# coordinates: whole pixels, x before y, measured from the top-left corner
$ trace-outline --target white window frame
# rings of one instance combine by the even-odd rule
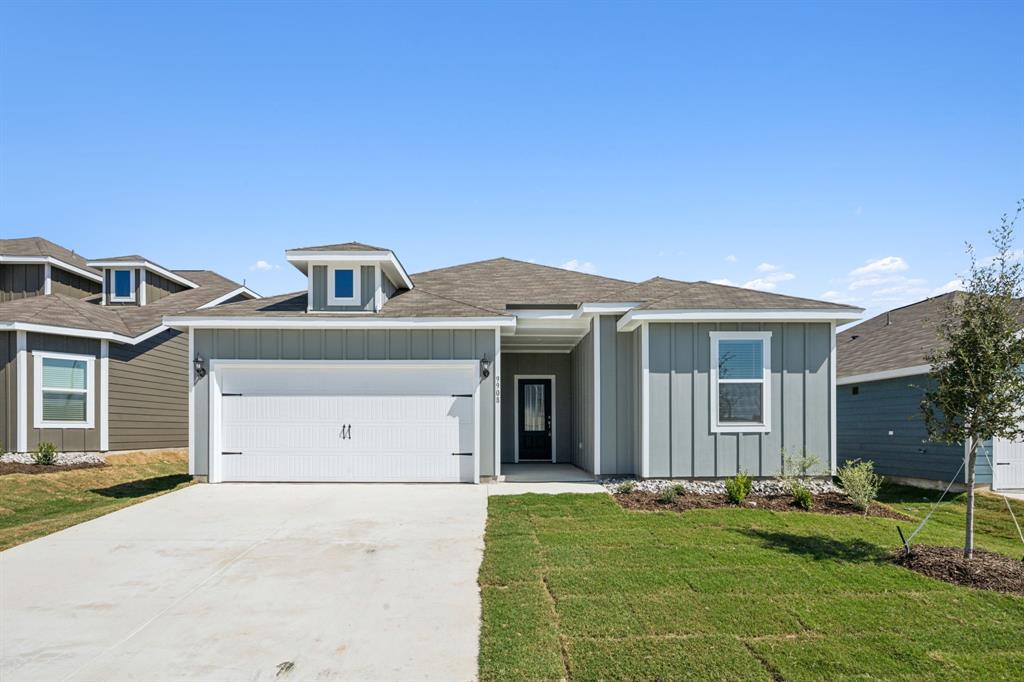
[[[45,428],[54,429],[92,429],[95,425],[95,398],[94,387],[96,382],[95,365],[95,356],[86,355],[33,351],[33,376],[34,428],[41,429]],[[66,393],[78,393],[86,395],[86,420],[82,422],[47,421],[43,419],[43,359],[62,359],[86,362],[86,389],[47,389],[53,392]]]
[[[726,331],[722,332],[710,332],[711,342],[711,392],[710,417],[711,431],[717,433],[768,433],[771,429],[771,332]],[[719,379],[719,341],[750,340],[761,341],[763,345],[763,373],[761,379]],[[719,383],[742,383],[762,385],[762,422],[739,423],[733,422],[719,423]]]
[[[327,286],[327,299],[328,305],[359,305],[361,302],[361,267],[358,265],[332,265],[327,268],[328,275],[326,284]],[[352,272],[353,280],[353,295],[350,297],[336,297],[334,288],[335,278],[335,273],[340,270],[348,270]]]
[[[110,272],[110,279],[111,289],[109,299],[112,302],[134,302],[136,298],[135,268],[113,268]],[[116,295],[116,272],[128,271],[130,280],[130,294],[126,297],[120,297]]]

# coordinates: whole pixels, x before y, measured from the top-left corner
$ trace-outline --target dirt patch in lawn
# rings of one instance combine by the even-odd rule
[[[78,469],[82,469],[99,468],[109,466],[101,462],[89,462],[87,463],[82,463],[63,465],[45,465],[18,463],[0,463],[0,475],[23,473],[24,474],[44,474],[55,473]]]
[[[682,512],[699,509],[738,508],[765,509],[770,511],[807,512],[796,504],[791,496],[751,496],[740,505],[735,505],[724,494],[710,495],[683,494],[676,497],[674,501],[666,503],[661,500],[659,493],[639,492],[619,493],[612,495],[620,505],[626,509],[650,511],[669,511]],[[865,515],[850,500],[847,496],[835,493],[823,493],[814,496],[813,506],[810,512],[833,515]],[[879,504],[872,504],[866,515],[900,520],[912,520],[907,516]]]
[[[897,564],[926,576],[953,584],[1020,595],[1024,596],[1024,561],[1000,554],[976,549],[971,560],[964,559],[962,549],[951,547],[916,545],[909,554],[901,550],[893,555],[892,560]]]

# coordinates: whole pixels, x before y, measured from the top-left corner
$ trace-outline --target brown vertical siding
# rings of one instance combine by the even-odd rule
[[[5,264],[0,266],[0,302],[10,301],[43,294],[45,285],[45,273],[43,265],[16,264]]]
[[[151,304],[164,297],[184,290],[184,287],[170,280],[150,271],[146,272],[146,303]]]
[[[16,412],[17,386],[15,361],[16,357],[16,332],[0,332],[0,394],[3,398],[0,408],[0,452],[14,451],[16,445]]]
[[[64,295],[77,298],[84,298],[99,293],[101,289],[101,284],[92,280],[85,278],[57,267],[51,267],[51,293]]]
[[[113,343],[110,348],[109,371],[109,446],[111,450],[123,450],[174,447],[186,447],[188,443],[188,336],[170,329],[134,346]]]
[[[129,269],[127,268],[105,268],[104,273],[106,296],[106,305],[117,306],[135,306],[139,305],[140,297],[140,268],[133,268],[134,272],[135,301],[112,301],[111,298],[113,294],[112,281],[112,274],[113,270],[122,269]]]
[[[34,450],[39,443],[45,441],[54,444],[58,451],[67,452],[92,451],[99,450],[99,427],[101,416],[101,409],[99,392],[100,366],[99,358],[100,350],[100,340],[31,333],[27,337],[28,355],[28,408],[27,412],[29,425],[27,443],[29,450]],[[95,356],[94,374],[91,378],[91,396],[95,403],[95,414],[94,429],[38,429],[34,427],[34,391],[35,383],[38,379],[34,374],[34,354],[37,351],[61,352]]]

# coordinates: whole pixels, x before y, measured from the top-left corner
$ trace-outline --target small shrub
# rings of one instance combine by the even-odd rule
[[[621,494],[628,494],[634,492],[636,489],[636,482],[632,480],[627,480],[619,484],[617,488],[617,492]]]
[[[782,465],[780,478],[784,480],[803,479],[813,476],[818,472],[822,470],[820,466],[821,462],[817,456],[807,453],[806,450],[801,450],[799,455],[795,455],[783,450],[782,453]]]
[[[663,504],[671,504],[675,501],[679,494],[676,486],[670,486],[662,489],[661,490],[658,497],[658,501]]]
[[[681,483],[678,483],[672,486],[675,491],[676,491],[677,495],[681,496],[686,494],[686,489],[685,485]]]
[[[734,477],[726,479],[725,484],[728,496],[730,501],[735,504],[741,504],[751,492],[753,481],[751,477],[744,472],[741,472]]]
[[[40,442],[37,447],[33,455],[34,462],[39,465],[54,465],[56,462],[56,447],[51,442]]]
[[[805,510],[810,511],[813,505],[813,495],[809,488],[799,483],[795,483],[791,488],[792,495],[797,506]]]
[[[870,505],[876,500],[883,478],[873,472],[873,462],[867,461],[854,460],[839,468],[837,472],[839,483],[856,507],[866,512]]]

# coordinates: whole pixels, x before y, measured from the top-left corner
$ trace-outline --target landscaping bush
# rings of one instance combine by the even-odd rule
[[[33,455],[33,459],[36,464],[43,465],[54,465],[56,462],[56,447],[51,442],[40,442],[37,447]]]
[[[634,492],[636,488],[636,482],[632,480],[627,480],[620,483],[616,491],[621,494],[628,494]]]
[[[839,483],[854,504],[861,510],[866,511],[876,499],[882,482],[882,477],[874,473],[872,461],[854,460],[839,468],[837,472]]]
[[[791,488],[791,490],[794,500],[799,507],[805,510],[810,511],[813,505],[813,494],[807,487],[800,483],[794,483]]]
[[[660,491],[658,499],[661,504],[669,504],[674,503],[679,494],[678,490],[676,486],[669,486],[664,488]]]
[[[735,504],[741,504],[751,492],[753,483],[752,478],[744,472],[740,472],[734,477],[726,479],[725,484],[728,496],[730,501]]]
[[[822,470],[820,466],[821,461],[817,456],[807,453],[806,450],[801,450],[799,455],[795,455],[783,450],[782,453],[782,465],[780,478],[783,480],[804,479],[815,475]]]

